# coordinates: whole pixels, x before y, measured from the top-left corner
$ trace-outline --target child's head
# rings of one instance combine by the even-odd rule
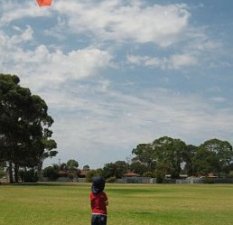
[[[93,177],[92,182],[92,192],[95,194],[97,194],[103,191],[105,187],[105,179],[103,177],[99,176],[95,177]]]

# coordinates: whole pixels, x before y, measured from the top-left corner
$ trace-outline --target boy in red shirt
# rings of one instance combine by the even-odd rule
[[[91,225],[107,225],[107,211],[108,199],[106,194],[104,191],[105,185],[105,181],[103,177],[94,177],[93,180],[92,187],[92,191],[90,194],[90,201],[91,205],[92,213]]]

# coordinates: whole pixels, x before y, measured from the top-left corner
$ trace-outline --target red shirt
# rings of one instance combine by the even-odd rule
[[[107,210],[106,203],[108,199],[106,194],[105,192],[101,192],[97,194],[94,194],[92,191],[90,194],[90,200],[91,204],[92,214],[98,214],[107,215]]]

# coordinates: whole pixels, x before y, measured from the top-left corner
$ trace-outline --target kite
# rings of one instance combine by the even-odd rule
[[[38,5],[41,7],[46,6],[50,6],[52,4],[52,0],[37,0]]]

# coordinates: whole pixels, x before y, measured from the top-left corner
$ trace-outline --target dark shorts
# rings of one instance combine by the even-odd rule
[[[107,225],[107,216],[105,215],[92,215],[91,224],[92,225]]]

